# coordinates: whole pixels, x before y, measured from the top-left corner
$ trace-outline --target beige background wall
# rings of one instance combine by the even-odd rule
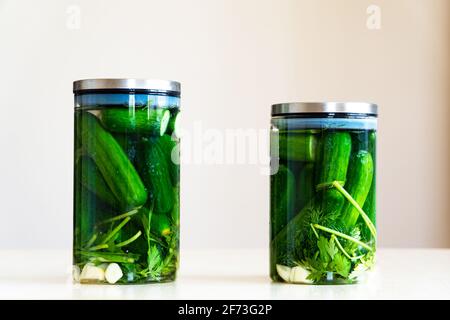
[[[0,0],[0,147],[0,248],[29,247],[69,248],[71,244],[72,172],[72,101],[71,84],[74,79],[93,77],[132,77],[177,79],[183,83],[183,125],[189,129],[193,122],[200,121],[204,127],[222,130],[229,128],[269,128],[270,104],[281,101],[308,100],[359,100],[376,102],[380,105],[379,138],[379,215],[380,245],[402,247],[450,247],[450,201],[449,197],[450,157],[448,137],[450,89],[450,0],[340,0],[290,0],[87,1],[49,1]],[[259,167],[252,165],[191,165],[182,167],[182,248],[217,247],[221,248],[266,247],[268,240],[268,178],[260,174]],[[373,3],[381,8],[381,30],[368,30],[366,9]],[[73,8],[80,9],[80,28],[73,28]]]

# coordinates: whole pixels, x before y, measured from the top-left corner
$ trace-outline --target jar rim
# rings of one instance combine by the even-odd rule
[[[180,82],[170,80],[150,79],[120,78],[95,78],[91,79],[87,79],[77,80],[73,82],[73,92],[77,93],[99,91],[114,91],[116,90],[121,91],[140,92],[138,91],[151,93],[154,92],[172,92],[178,94],[181,92],[181,86]]]
[[[314,113],[333,114],[337,113],[342,114],[362,114],[372,116],[378,116],[378,107],[375,103],[361,102],[291,102],[289,103],[280,103],[272,105],[272,116],[281,115],[293,114]]]

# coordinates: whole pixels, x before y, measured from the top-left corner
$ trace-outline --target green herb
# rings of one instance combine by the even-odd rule
[[[103,108],[93,112],[82,109],[76,112],[75,194],[74,264],[82,268],[88,263],[100,264],[117,262],[124,276],[117,281],[121,283],[171,280],[175,275],[178,258],[178,243],[179,207],[178,203],[179,183],[178,167],[172,165],[168,156],[179,140],[166,143],[171,137],[165,133],[169,123],[177,115],[177,110],[168,108],[154,108],[148,105],[138,110],[116,107]],[[151,223],[154,215],[164,219],[164,227],[171,232],[162,232]]]
[[[278,261],[284,261],[285,264],[294,266],[298,265],[309,271],[310,273],[307,279],[317,283],[326,282],[330,274],[333,278],[340,277],[344,281],[352,280],[350,273],[354,270],[357,265],[364,263],[364,268],[369,269],[373,266],[373,258],[374,247],[361,241],[360,230],[359,225],[356,225],[349,234],[344,233],[345,228],[340,220],[339,212],[324,212],[317,203],[316,201],[312,201],[309,205],[302,210],[277,236],[273,241],[273,246],[277,246],[282,247],[289,244],[285,242],[281,243],[283,239],[291,237],[296,238],[295,247],[287,250],[290,254],[291,258],[279,256]],[[350,194],[346,193],[345,197],[351,198]],[[302,250],[296,250],[295,248],[302,248]],[[334,186],[333,182],[329,185]],[[292,258],[293,255],[298,258]],[[343,187],[339,184],[344,191]]]
[[[175,236],[170,236],[165,239],[156,237],[151,231],[150,224],[152,213],[152,209],[141,208],[138,214],[134,213],[130,214],[122,214],[110,219],[109,218],[110,226],[104,220],[94,227],[95,232],[89,239],[85,246],[75,252],[85,262],[77,263],[81,265],[88,262],[95,263],[121,263],[125,271],[132,275],[132,281],[136,281],[152,279],[156,280],[160,279],[163,274],[168,274],[174,271],[172,267],[176,258],[177,247],[173,248]],[[139,230],[130,237],[120,241],[120,238],[126,234],[122,232],[126,226],[130,225],[130,229],[138,221],[143,231]],[[147,248],[145,257],[140,254],[132,253],[129,249],[133,250],[141,248],[141,244],[133,245],[138,242],[142,237],[145,242],[139,242],[144,243]],[[124,279],[120,281],[126,282],[128,280]],[[133,217],[137,217],[133,222]]]

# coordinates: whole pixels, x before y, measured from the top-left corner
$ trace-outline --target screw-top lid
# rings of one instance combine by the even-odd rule
[[[129,79],[119,78],[117,79],[90,79],[78,80],[73,82],[73,92],[75,93],[99,91],[99,92],[106,91],[124,91],[140,93],[162,93],[179,95],[181,91],[181,86],[179,82],[167,80],[145,79]]]
[[[378,112],[378,106],[375,104],[363,102],[294,102],[292,103],[284,103],[276,104],[272,105],[272,116],[281,115],[295,114],[310,113],[325,113],[330,114],[334,113],[347,114],[362,114],[366,115],[377,116]]]

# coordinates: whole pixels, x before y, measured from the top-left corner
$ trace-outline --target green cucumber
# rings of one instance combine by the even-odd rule
[[[179,112],[175,112],[177,113],[171,114],[171,116],[167,127],[166,134],[170,135],[174,134],[177,138],[178,136],[178,126]]]
[[[376,212],[377,203],[376,202],[376,197],[377,189],[375,179],[372,180],[372,184],[371,186],[365,202],[364,203],[363,210],[367,215],[372,222],[375,227],[377,225]],[[371,237],[369,230],[365,231],[367,232],[363,232],[365,238],[368,239]],[[360,219],[363,223],[363,219],[360,216],[359,221]]]
[[[293,261],[299,257],[304,255],[303,252],[299,252],[298,244],[307,241],[317,241],[314,239],[306,239],[308,233],[303,231],[305,227],[310,228],[306,221],[311,221],[311,216],[316,210],[318,198],[314,196],[279,232],[272,240],[272,253],[271,260],[289,266],[294,266]],[[345,132],[329,132],[324,134],[320,145],[322,149],[318,152],[321,165],[319,164],[320,169],[318,176],[319,185],[324,184],[330,184],[334,181],[345,181],[347,173],[352,146],[350,134]],[[320,194],[321,207],[323,214],[340,213],[344,204],[345,198],[339,191],[332,188],[326,188]]]
[[[316,156],[317,137],[312,134],[279,134],[279,154],[280,158],[289,160],[302,161],[314,161]]]
[[[372,180],[372,185],[365,202],[364,203],[363,210],[367,215],[374,225],[376,225],[376,213],[375,215],[376,207],[376,200],[375,202],[376,196],[376,183]],[[375,180],[375,177],[373,177],[373,180]]]
[[[164,237],[169,235],[172,233],[172,229],[170,221],[168,217],[164,214],[155,213],[152,215],[151,224],[151,232],[159,236],[163,236]]]
[[[144,159],[138,163],[139,170],[145,185],[150,194],[150,196],[154,204],[154,212],[159,213],[166,213],[170,211],[174,204],[174,194],[167,161],[167,156],[159,144],[152,140],[142,142],[144,143]]]
[[[363,210],[367,215],[374,225],[376,225],[376,180],[375,169],[370,190],[365,202],[364,203]],[[376,165],[376,132],[372,131],[369,135],[369,151],[372,157],[374,168]],[[367,231],[365,235],[366,238],[370,238],[370,233]]]
[[[137,160],[138,162],[139,144],[139,137],[136,135],[127,134],[121,133],[114,133],[113,135],[116,140],[122,148],[122,149],[125,153],[130,161],[136,166]]]
[[[317,134],[321,132],[321,130],[319,129],[280,129],[279,133],[282,134]]]
[[[309,203],[313,196],[314,190],[314,163],[304,163],[299,172],[297,176],[296,189],[296,200],[295,213],[299,212],[307,203]]]
[[[144,109],[110,108],[106,108],[101,111],[100,118],[104,127],[111,132],[128,133],[144,133],[158,136],[162,136],[165,132],[169,123],[170,117],[170,111],[166,109],[160,109],[148,108]]]
[[[122,208],[133,208],[143,205],[147,199],[147,194],[144,185],[134,167],[114,137],[102,127],[95,116],[87,112],[81,118],[81,137],[83,148],[87,154],[93,159],[97,167],[101,173],[106,183],[120,204]]]
[[[298,244],[304,244],[308,232],[305,232],[305,227],[309,229],[309,222],[311,219],[311,215],[313,211],[315,199],[312,199],[309,203],[304,206],[301,211],[294,216],[274,237],[272,237],[270,254],[271,266],[271,274],[275,274],[276,270],[274,269],[276,264],[282,264],[288,266],[294,266],[299,256],[302,256],[301,248]]]
[[[352,132],[353,145],[355,146],[355,150],[364,150],[368,151],[372,153],[374,151],[374,147],[376,142],[376,131],[371,131],[364,130],[360,131]]]
[[[173,140],[171,136],[165,134],[156,140],[156,142],[161,149],[164,153],[166,158],[166,162],[168,166],[170,177],[171,178],[172,186],[176,186],[179,181],[180,174],[179,172],[180,168],[179,161],[179,142]]]
[[[271,176],[271,190],[270,188],[271,196],[271,233],[273,237],[286,225],[292,216],[294,211],[295,189],[295,178],[292,172],[285,166],[280,164],[277,173]]]
[[[179,226],[180,220],[180,200],[179,189],[179,185],[178,185],[173,188],[174,200],[174,205],[171,211],[170,218],[171,216],[172,221],[175,226]]]
[[[96,222],[97,221],[105,219],[113,214],[110,207],[98,200],[96,195],[83,186],[79,185],[74,195],[74,225],[76,228],[74,231],[74,243],[76,248],[82,248],[92,236],[95,230]]]
[[[83,244],[87,242],[93,231],[95,223],[95,217],[93,214],[91,207],[92,201],[88,200],[95,198],[91,195],[90,191],[78,184],[73,187],[75,187],[74,196],[74,208],[73,215],[75,229],[73,235],[74,243],[74,247],[78,248],[78,249],[82,248]],[[75,168],[75,174],[77,174],[77,170],[79,169]]]
[[[361,208],[364,204],[372,184],[374,169],[372,157],[368,151],[360,150],[352,156],[350,168],[345,186],[346,190],[358,204]],[[357,222],[359,215],[358,210],[347,200],[342,211],[342,220],[347,230],[351,230]]]
[[[115,207],[118,205],[117,201],[114,196],[97,167],[94,161],[90,157],[86,156],[82,156],[80,160],[77,165],[81,167],[81,184],[87,189],[93,193],[101,200],[110,206]]]
[[[326,183],[336,181],[345,181],[351,152],[352,143],[350,134],[346,132],[331,132],[324,135],[322,144],[323,150],[323,156],[320,177],[320,183]]]
[[[338,181],[345,182],[346,178],[352,146],[352,143],[350,134],[346,132],[330,132],[323,135],[322,148],[322,164],[319,175],[319,185],[332,183],[334,181]],[[325,214],[332,213],[341,212],[343,206],[345,202],[344,196],[337,190],[333,188],[324,190],[322,198],[322,209]]]

